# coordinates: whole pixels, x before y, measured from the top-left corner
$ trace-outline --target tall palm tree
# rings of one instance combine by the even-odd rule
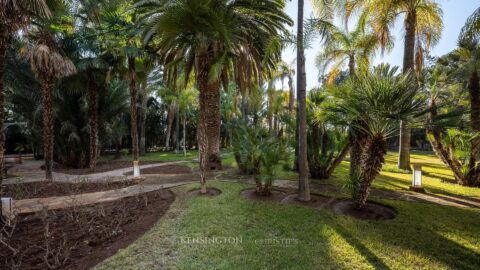
[[[229,74],[233,73],[233,78],[241,90],[250,89],[255,81],[264,71],[273,70],[275,64],[280,58],[281,45],[277,37],[291,21],[283,11],[285,4],[283,0],[240,1],[222,0],[191,0],[167,1],[140,1],[136,6],[140,11],[147,13],[143,19],[144,41],[156,49],[167,66],[166,75],[176,77],[177,71],[183,68],[186,80],[190,77],[191,71],[195,70],[196,82],[200,93],[199,100],[200,108],[198,136],[199,140],[200,160],[208,160],[209,168],[221,168],[220,147],[220,87],[222,83],[224,89],[228,89]],[[201,151],[208,151],[208,158],[201,157],[205,154]]]
[[[298,0],[297,35],[297,89],[298,123],[297,127],[298,131],[298,166],[299,176],[298,199],[301,201],[310,201],[310,193],[308,177],[307,154],[306,106],[306,76],[305,65],[304,42],[304,0]]]
[[[20,29],[27,26],[31,18],[35,16],[44,17],[50,17],[51,14],[49,9],[45,0],[19,1],[21,0],[0,0],[0,185],[3,179],[5,142],[4,123],[4,81],[6,53],[10,42],[14,34]]]
[[[52,180],[53,150],[53,89],[55,81],[64,77],[74,74],[76,69],[72,61],[61,54],[61,53],[52,34],[46,31],[41,31],[35,35],[35,43],[28,53],[28,58],[30,62],[32,70],[40,84],[43,97],[43,138],[45,161],[45,171],[47,180]]]
[[[391,30],[399,16],[404,16],[404,27],[405,31],[404,42],[403,73],[412,73],[416,70],[418,75],[423,63],[423,56],[425,51],[427,51],[438,42],[443,28],[442,15],[442,11],[437,1],[433,0],[342,0],[344,13],[347,18],[351,16],[356,9],[361,9],[363,14],[360,16],[368,19],[374,31],[377,35],[383,48],[392,41]],[[406,118],[400,125],[400,135],[398,167],[402,169],[410,170],[410,153],[411,129]]]

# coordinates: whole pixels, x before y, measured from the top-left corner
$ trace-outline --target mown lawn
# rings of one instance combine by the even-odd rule
[[[194,184],[174,189],[178,196],[168,213],[154,228],[132,245],[100,265],[97,269],[480,269],[480,210],[440,206],[430,204],[387,200],[381,201],[396,208],[399,213],[398,217],[393,220],[379,222],[358,220],[348,217],[336,215],[328,210],[307,208],[267,203],[259,203],[247,200],[239,196],[240,191],[249,186],[242,184],[211,181],[209,185],[220,189],[224,192],[219,196],[211,198],[186,197],[185,192],[197,186]],[[216,239],[218,243],[194,243],[191,239]],[[230,237],[228,241],[220,237]]]
[[[400,215],[394,220],[376,222],[358,220],[348,217],[336,215],[326,209],[315,209],[268,203],[256,203],[242,198],[238,193],[249,185],[211,181],[209,185],[220,189],[224,192],[215,198],[191,198],[185,196],[186,191],[196,187],[194,184],[174,189],[178,196],[168,213],[153,229],[132,245],[100,265],[98,269],[480,269],[480,210],[394,200],[381,200],[380,202],[394,207]],[[480,199],[480,189],[463,187],[449,183],[453,178],[451,173],[433,154],[415,153],[412,157],[412,163],[423,163],[424,186],[429,193],[444,195],[463,195]],[[396,155],[389,152],[382,174],[373,182],[376,188],[400,191],[406,191],[411,183],[411,174],[395,169]],[[348,174],[348,161],[344,161],[330,180],[313,180],[342,186]],[[279,179],[295,180],[296,174],[279,167]],[[224,164],[235,167],[234,157],[230,154],[224,153]],[[349,193],[343,191],[333,196],[342,197]],[[217,243],[194,243],[198,241],[217,241]],[[156,159],[162,154],[155,154]]]

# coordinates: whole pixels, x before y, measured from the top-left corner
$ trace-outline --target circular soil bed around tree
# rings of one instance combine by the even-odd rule
[[[280,202],[287,194],[286,192],[279,190],[272,190],[270,196],[262,196],[257,193],[255,189],[246,189],[242,191],[241,192],[241,196],[245,198],[250,199],[257,201],[274,202]]]
[[[317,208],[319,207],[324,208],[330,208],[331,206],[337,199],[331,197],[313,194],[311,194],[311,200],[306,202],[300,201],[297,198],[298,194],[291,194],[283,199],[281,202],[283,203],[295,205],[312,207]]]
[[[0,269],[12,269],[14,264],[20,269],[47,269],[51,268],[60,269],[89,269],[129,245],[151,228],[165,213],[175,198],[174,193],[168,190],[157,190],[140,195],[110,202],[100,203],[93,205],[74,207],[58,210],[43,211],[35,214],[21,215],[17,216],[15,226],[2,228],[2,239],[9,247],[4,246],[0,250]]]
[[[371,202],[367,202],[365,206],[360,210],[355,209],[353,201],[345,200],[341,200],[333,204],[332,209],[335,213],[345,215],[351,216],[355,218],[367,220],[383,220],[394,219],[397,214],[396,210],[391,207],[387,206],[377,203]]]
[[[200,190],[201,189],[195,189],[188,192],[188,196],[208,197],[211,197],[216,196],[221,194],[221,192],[219,189],[213,188],[207,188],[207,193],[205,194],[201,193]]]
[[[192,173],[192,169],[186,166],[172,165],[165,165],[163,166],[159,166],[141,169],[141,174],[188,174]],[[131,171],[125,174],[126,175],[131,175],[134,173]]]
[[[104,191],[124,188],[130,186],[138,184],[139,180],[121,180],[123,181],[97,183],[87,182],[64,183],[56,182],[49,182],[45,181],[39,182],[22,183],[14,184],[8,184],[1,186],[3,193],[1,194],[5,197],[11,197],[17,200],[36,198],[41,198],[61,196],[74,195],[85,193]]]

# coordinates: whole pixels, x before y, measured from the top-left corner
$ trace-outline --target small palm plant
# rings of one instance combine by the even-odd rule
[[[259,196],[269,196],[279,167],[281,162],[288,159],[287,143],[268,132],[265,128],[247,126],[244,122],[236,125],[236,131],[234,139],[234,152],[237,158],[237,162],[240,168],[252,175],[256,184],[256,191]]]
[[[350,129],[362,134],[364,138],[356,157],[350,157],[359,161],[355,168],[348,185],[351,189],[356,209],[360,209],[366,204],[372,182],[379,173],[385,160],[386,150],[386,138],[395,133],[398,121],[410,118],[419,114],[421,110],[423,101],[418,97],[412,74],[403,74],[397,75],[397,67],[392,68],[388,65],[381,65],[369,73],[361,74],[355,79],[350,80],[338,88],[336,92],[339,104],[338,108],[350,122]]]

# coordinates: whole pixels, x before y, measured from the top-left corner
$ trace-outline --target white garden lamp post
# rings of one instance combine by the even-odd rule
[[[413,166],[414,168],[412,175],[412,185],[410,188],[411,191],[420,192],[424,193],[425,191],[422,185],[422,169],[421,165],[416,164]]]
[[[140,178],[140,172],[139,161],[133,161],[134,166],[133,175],[134,178]]]

